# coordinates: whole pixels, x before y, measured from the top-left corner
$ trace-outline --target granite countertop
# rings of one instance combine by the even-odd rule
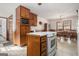
[[[44,36],[48,34],[52,34],[55,33],[56,35],[56,32],[33,32],[26,34],[29,35],[35,35]]]
[[[34,35],[45,36],[46,34],[42,32],[33,32],[31,33],[26,34],[29,35]]]

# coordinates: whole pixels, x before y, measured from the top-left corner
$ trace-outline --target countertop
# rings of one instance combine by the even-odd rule
[[[27,33],[27,35],[36,35],[43,36],[51,34],[56,34],[56,32],[52,32],[51,31],[47,32],[35,32]]]

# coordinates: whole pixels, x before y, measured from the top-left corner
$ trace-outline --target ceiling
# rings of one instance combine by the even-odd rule
[[[9,4],[5,3],[0,3],[0,16],[4,16],[7,17],[11,15],[16,8],[17,6],[21,5],[25,6],[30,9],[31,9],[31,11],[44,18],[49,19],[53,19],[60,18],[60,15],[63,19],[63,17],[75,15],[78,13],[75,11],[79,9],[79,3],[41,3],[43,4],[39,6],[39,5],[36,4],[38,3],[7,3]]]

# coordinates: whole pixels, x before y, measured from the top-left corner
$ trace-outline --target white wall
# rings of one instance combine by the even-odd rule
[[[14,8],[13,15],[13,32],[17,31],[16,30],[16,12]]]
[[[77,29],[77,39],[78,51],[78,56],[79,54],[79,9],[78,11],[78,18]]]
[[[48,20],[48,21],[50,25],[50,29],[56,29],[56,20],[55,20],[51,19],[53,20]]]
[[[58,19],[56,19],[48,20],[50,25],[50,29],[56,29],[56,22],[61,21],[59,22],[66,20],[72,20],[72,24],[71,27],[73,30],[77,30],[77,25],[78,17],[76,16],[72,16],[70,17],[62,18],[62,20]]]
[[[2,19],[2,34],[6,39],[6,20],[8,19]]]
[[[2,37],[5,37],[5,39],[1,39],[4,40],[6,40],[6,21],[8,19],[0,18],[1,29],[0,30],[0,34],[4,36]]]
[[[48,23],[48,21],[44,18],[37,16],[37,26],[31,26],[31,30],[44,30],[44,23]],[[42,24],[40,25],[39,23],[41,20]]]
[[[2,19],[0,17],[0,27],[1,25],[0,30],[0,34],[2,34]]]

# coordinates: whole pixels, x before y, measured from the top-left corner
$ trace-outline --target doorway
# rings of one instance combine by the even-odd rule
[[[0,43],[4,42],[4,40],[5,42],[7,38],[6,33],[6,19],[8,19],[4,17],[0,17]]]
[[[47,23],[45,23],[44,26],[44,31],[47,31]]]
[[[8,17],[7,22],[7,40],[13,43],[13,15],[12,15]]]

